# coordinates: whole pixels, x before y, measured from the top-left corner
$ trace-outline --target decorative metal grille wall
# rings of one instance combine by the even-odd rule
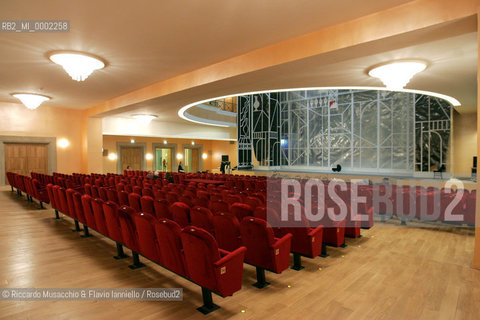
[[[415,171],[428,171],[437,170],[441,168],[446,168],[447,164],[447,159],[448,143],[450,135],[451,121],[451,107],[449,103],[445,101],[435,97],[421,95],[417,95],[415,103],[416,111],[415,118],[416,152]]]
[[[239,109],[239,159],[240,167],[250,167],[256,165],[288,169],[329,169],[339,164],[348,170],[413,172],[419,168],[431,169],[433,163],[446,164],[446,156],[450,125],[450,106],[447,102],[431,97],[405,93],[370,90],[304,90],[288,92],[260,94],[239,97]],[[415,139],[416,134],[424,137],[420,141]],[[420,115],[415,115],[415,108],[421,110]]]

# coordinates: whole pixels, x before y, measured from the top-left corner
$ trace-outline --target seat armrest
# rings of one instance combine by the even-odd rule
[[[243,264],[245,256],[246,248],[243,246],[229,253],[214,263],[214,268],[217,281],[217,290],[220,295],[224,297],[232,295],[235,292],[241,289],[242,284],[243,270]]]
[[[287,243],[289,247],[290,246],[292,235],[293,234],[288,233],[281,238],[280,239],[276,238],[276,242],[274,243],[272,247],[275,249],[275,248],[279,248],[284,247]]]
[[[225,250],[219,249],[220,254],[223,256],[221,259],[217,260],[214,264],[216,268],[218,268],[225,265],[235,258],[240,255],[244,256],[244,255],[246,251],[246,247],[241,247],[231,252]]]
[[[324,229],[323,225],[321,225],[317,227],[316,228],[311,230],[308,234],[309,237],[313,237],[319,234],[323,233],[323,229]]]

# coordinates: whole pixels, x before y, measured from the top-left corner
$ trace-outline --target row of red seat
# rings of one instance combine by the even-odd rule
[[[174,219],[180,226],[184,227],[190,224],[203,228],[215,236],[221,248],[227,250],[233,250],[242,245],[240,234],[241,221],[246,217],[254,217],[267,220],[267,209],[265,205],[264,195],[248,196],[243,199],[238,195],[234,196],[226,190],[222,190],[223,195],[219,193],[210,193],[200,189],[194,195],[192,189],[185,189],[183,197],[172,191],[167,193],[155,192],[155,198],[151,194],[142,196],[135,192],[129,193],[123,190],[124,184],[117,185],[116,189],[105,187],[98,188],[85,184],[85,190],[86,194],[122,205],[128,205],[138,212],[145,212],[160,218]],[[326,256],[326,248],[322,245],[324,240],[326,244],[337,246],[344,246],[344,236],[360,237],[360,229],[359,225],[352,228],[345,228],[345,223],[337,225],[333,228],[326,228],[325,234],[322,227],[310,228],[305,218],[293,228],[274,228],[274,233],[279,239],[289,233],[294,233],[292,251],[294,255],[294,269],[301,269],[300,255],[313,258],[323,252]],[[187,193],[191,193],[195,197],[193,202]],[[274,211],[270,210],[272,216],[279,216]],[[177,187],[173,185],[169,188],[175,189]],[[147,189],[143,189],[144,194]]]
[[[156,196],[155,202],[152,197],[151,189],[147,188],[141,189],[138,185],[133,186],[134,192],[129,193],[124,190],[130,186],[119,182],[115,188],[92,186],[88,184],[84,184],[85,192],[91,196],[101,198],[105,201],[111,201],[121,205],[129,205],[137,212],[146,212],[161,218],[175,219],[182,227],[192,224],[203,228],[216,236],[220,247],[229,250],[235,249],[241,245],[240,230],[240,223],[245,216],[254,217],[254,209],[265,204],[265,196],[260,193],[252,193],[253,197],[248,196],[241,198],[242,193],[232,195],[228,189],[221,189],[222,194],[213,192],[209,193],[203,189],[197,190],[196,194],[192,193],[192,182],[184,189],[182,185],[171,184],[163,187],[164,194],[160,191],[155,192]],[[322,252],[327,253],[321,238],[325,238],[325,244],[340,246],[344,245],[345,223],[339,225],[334,228],[327,228],[324,234],[322,227],[310,228],[304,218],[303,224],[290,229],[295,234],[294,241],[294,269],[301,269],[300,255],[314,258]],[[347,228],[347,235],[355,237],[360,236],[360,229],[357,225],[355,228]],[[275,234],[279,237],[286,236],[288,228],[275,228]],[[264,213],[259,215],[266,221],[266,208],[262,208]],[[179,193],[169,192],[165,188],[173,190],[180,188]],[[140,197],[141,193],[146,193],[150,191],[149,196]],[[188,192],[195,199],[193,204]],[[197,208],[189,208],[196,204]],[[180,196],[181,191],[184,195]]]
[[[126,257],[123,251],[123,245],[132,251],[133,263],[130,268],[135,269],[143,266],[139,258],[139,254],[169,270],[201,286],[204,304],[199,310],[205,314],[218,308],[213,302],[211,294],[213,292],[223,297],[228,296],[241,289],[244,256],[246,249],[241,247],[232,252],[219,249],[213,236],[204,230],[194,226],[187,226],[182,229],[176,222],[165,218],[158,219],[148,213],[138,212],[127,206],[120,206],[110,201],[106,202],[98,198],[94,199],[87,194],[83,195],[75,190],[49,184],[47,188],[53,208],[73,218],[76,224],[76,231],[80,231],[79,222],[83,224],[84,237],[90,237],[89,228],[93,229],[116,242],[118,252],[117,259]]]
[[[44,185],[43,187],[39,180],[26,176],[21,175],[11,172],[6,172],[7,180],[11,187],[13,192],[15,187],[17,190],[17,194],[22,195],[22,191],[25,193],[28,201],[33,202],[33,198],[38,200],[41,208],[43,209],[43,203],[49,203],[49,198]]]

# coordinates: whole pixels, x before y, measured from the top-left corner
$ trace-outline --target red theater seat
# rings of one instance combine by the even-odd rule
[[[142,189],[141,187],[136,185],[137,186],[133,186],[133,193],[135,193],[139,195],[140,196],[142,196]]]
[[[261,200],[259,198],[255,197],[247,196],[244,202],[244,203],[248,205],[253,209],[251,210],[255,210],[258,206],[262,206],[263,204]]]
[[[169,219],[173,219],[171,214],[169,210],[169,204],[167,200],[163,199],[156,199],[153,204],[154,204],[155,215],[157,219],[164,218]]]
[[[142,212],[147,213],[151,215],[155,216],[154,201],[152,197],[143,195],[140,200]]]
[[[229,209],[229,205],[225,202],[221,200],[210,200],[209,208],[214,214],[223,213],[229,213],[230,211]]]
[[[196,206],[190,210],[190,214],[191,222],[192,225],[203,229],[207,231],[212,234],[214,234],[213,219],[213,213],[207,208]]]
[[[83,195],[82,197],[81,195],[81,201],[83,208],[83,213],[85,217],[88,226],[94,230],[98,230],[97,226],[96,225],[96,221],[93,210],[91,202],[92,202],[92,200],[91,196],[87,195]]]
[[[301,215],[301,221],[290,220],[288,227],[282,227],[281,230],[284,234],[288,233],[292,234],[292,241],[291,250],[294,254],[294,264],[291,269],[298,270],[303,269],[301,262],[301,256],[312,258],[314,258],[322,253],[327,254],[322,242],[323,236],[323,226],[318,226],[315,228],[311,228],[309,222],[304,215]]]
[[[208,198],[198,197],[197,197],[193,199],[193,206],[198,206],[202,207],[209,208],[209,202]]]
[[[63,213],[65,213],[75,220],[75,229],[72,231],[77,232],[82,231],[79,226],[79,220],[81,223],[81,221],[78,216],[77,216],[73,198],[73,194],[76,192],[72,189],[69,189],[65,190],[63,188],[59,189],[61,195],[65,197],[67,203],[66,208],[64,206],[64,209],[68,209]]]
[[[253,216],[253,210],[251,206],[247,204],[241,203],[233,203],[230,207],[230,213],[235,216],[236,216],[239,221],[242,221],[244,217]]]
[[[135,227],[134,218],[136,212],[133,208],[126,206],[121,206],[118,210],[118,214],[121,232],[124,245],[131,249],[133,258],[133,264],[128,267],[134,269],[144,267],[144,264],[141,263],[138,256],[139,248],[137,236],[137,232]]]
[[[163,266],[174,272],[183,276],[187,276],[183,249],[181,241],[181,227],[176,222],[163,218],[158,220],[154,225],[158,245]]]
[[[190,207],[186,204],[182,202],[175,202],[170,206],[169,210],[171,213],[174,221],[178,223],[182,228],[190,224]]]
[[[168,204],[174,204],[172,203],[178,202],[178,197],[177,193],[173,192],[168,192],[166,196],[166,200],[170,203]]]
[[[151,260],[160,264],[162,264],[162,260],[160,255],[159,244],[156,238],[155,230],[154,226],[157,221],[155,217],[147,213],[140,212],[142,213],[135,213],[133,217],[134,217],[135,227],[137,232],[138,240],[139,251],[142,255]]]
[[[243,201],[241,196],[237,194],[228,194],[225,198],[225,202],[226,202],[230,205],[231,205],[235,203],[242,203]]]
[[[108,235],[112,240],[116,241],[117,247],[118,255],[113,258],[117,259],[122,259],[127,257],[123,252],[123,248],[122,246],[123,240],[118,211],[119,206],[115,203],[111,202],[107,202],[103,204],[103,211],[105,216],[105,220],[108,231]]]
[[[105,189],[108,201],[111,201],[116,203],[119,204],[118,193],[115,189]]]
[[[218,243],[218,245],[221,249],[229,251],[233,251],[242,246],[242,242],[240,232],[240,225],[238,219],[234,216],[227,213],[219,213],[218,215],[214,215],[212,220],[214,228],[215,237]]]
[[[92,194],[91,185],[87,183],[85,184],[84,185],[84,190],[85,194],[87,194],[91,196],[92,196]]]
[[[104,187],[100,187],[99,189],[98,187],[98,193],[100,198],[105,201],[108,201],[107,192],[108,188]]]
[[[265,220],[252,217],[245,217],[240,224],[241,237],[243,245],[248,249],[245,258],[246,262],[255,266],[257,270],[257,283],[253,285],[261,289],[269,284],[265,280],[265,269],[276,273],[280,273],[289,267],[289,258],[292,234],[287,234],[280,239],[274,237],[273,230],[267,224]]]
[[[346,218],[338,221],[336,220],[340,218],[331,219],[327,211],[329,208],[333,208],[333,213],[335,217],[340,216],[340,208],[337,203],[330,199],[327,199],[325,203],[326,203],[326,207],[320,209],[325,209],[325,212],[323,218],[318,224],[324,226],[323,237],[323,243],[331,246],[338,247],[345,247],[345,232]],[[314,207],[313,210],[317,210],[317,207]]]
[[[184,249],[187,268],[189,276],[194,282],[202,286],[202,290],[204,305],[197,309],[203,313],[208,313],[218,308],[212,301],[211,292],[215,292],[223,297],[228,296],[241,289],[243,269],[243,262],[246,248],[242,247],[232,252],[227,252],[217,248],[217,244],[212,235],[202,229],[192,226],[183,229],[181,235],[182,244]]]
[[[119,205],[129,205],[129,201],[128,196],[129,194],[125,191],[122,190],[117,192],[118,202],[115,202]]]
[[[102,234],[108,237],[109,236],[108,229],[106,224],[106,220],[105,215],[103,209],[104,201],[100,199],[91,199],[91,204],[95,221],[95,224],[97,228],[96,230]]]
[[[465,223],[475,226],[475,218],[476,198],[476,190],[472,190],[467,196],[465,206],[464,212],[465,216]]]
[[[135,210],[135,212],[141,212],[141,204],[140,199],[141,201],[141,197],[139,194],[135,193],[131,193],[128,195],[129,205],[129,206]]]
[[[152,190],[153,189],[147,188],[143,188],[142,191],[142,196],[148,196],[154,198],[154,194]]]
[[[59,215],[59,211],[61,211],[59,204],[57,203],[53,188],[54,188],[53,184],[49,183],[46,187],[48,196],[50,200],[50,203],[52,207],[55,211],[55,215],[56,215],[55,219],[60,219]]]
[[[90,236],[88,226],[88,222],[85,215],[82,203],[81,195],[80,193],[75,191],[72,196],[75,210],[75,214],[78,221],[82,223],[84,226],[84,235],[80,236],[85,238]],[[67,193],[68,191],[73,189],[67,189]]]

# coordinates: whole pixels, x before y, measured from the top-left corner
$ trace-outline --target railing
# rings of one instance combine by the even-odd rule
[[[237,111],[237,107],[236,98],[225,98],[227,99],[223,99],[213,100],[205,103],[205,104],[216,107],[224,111],[232,112],[236,113]]]

